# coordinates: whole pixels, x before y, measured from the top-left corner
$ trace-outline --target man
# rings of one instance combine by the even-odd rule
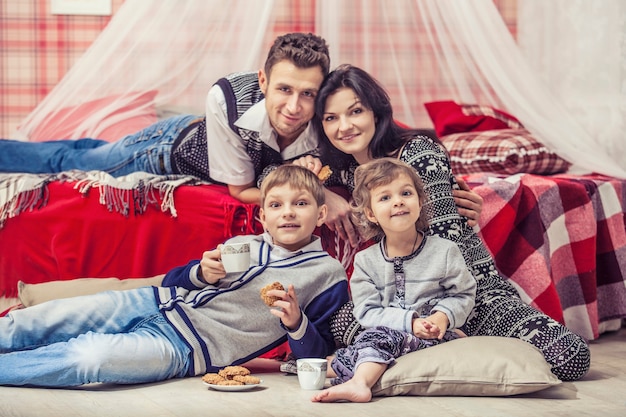
[[[277,37],[270,49],[264,67],[257,72],[231,74],[217,81],[208,93],[205,118],[184,114],[164,120],[112,143],[95,139],[64,140],[34,143],[0,139],[0,172],[55,173],[73,169],[105,171],[114,176],[121,176],[141,171],[159,175],[176,174],[192,175],[207,181],[226,184],[232,196],[246,203],[259,203],[259,186],[265,175],[283,162],[299,158],[310,158],[312,170],[319,169],[319,162],[310,156],[317,155],[318,140],[308,125],[314,114],[315,95],[329,71],[330,61],[328,47],[324,39],[313,34],[291,33]],[[328,215],[326,224],[354,246],[358,244],[358,237],[348,217],[349,206],[341,196],[327,190]],[[474,221],[478,219],[482,202],[479,196],[470,192],[460,192],[460,208],[466,207],[464,214]]]

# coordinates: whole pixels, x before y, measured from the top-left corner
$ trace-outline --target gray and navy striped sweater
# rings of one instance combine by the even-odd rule
[[[190,376],[215,371],[227,365],[243,363],[276,347],[288,340],[291,350],[296,357],[324,357],[332,353],[335,347],[329,324],[329,317],[349,299],[346,274],[341,264],[322,249],[320,239],[315,236],[309,245],[294,253],[273,246],[268,234],[258,236],[236,236],[229,241],[250,241],[251,265],[247,272],[228,274],[216,284],[202,287],[196,276],[199,259],[168,272],[161,287],[155,287],[155,296],[160,309],[168,321],[177,331],[193,352],[193,363],[190,367]],[[303,322],[299,329],[292,332],[287,331],[260,298],[260,288],[275,281],[280,281],[286,289],[289,284],[293,284],[303,313]]]

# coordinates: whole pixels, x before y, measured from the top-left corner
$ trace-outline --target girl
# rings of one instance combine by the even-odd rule
[[[459,337],[451,329],[457,328],[465,322],[474,305],[476,283],[466,266],[460,251],[454,243],[436,236],[425,236],[424,231],[428,226],[428,220],[422,210],[426,198],[418,174],[409,166],[393,158],[381,158],[362,165],[356,170],[353,209],[357,227],[365,238],[376,237],[379,243],[360,252],[355,257],[353,274],[350,283],[356,319],[366,328],[350,346],[338,350],[330,365],[337,376],[333,383],[342,383],[316,394],[311,400],[318,402],[345,400],[356,402],[367,402],[372,398],[371,388],[394,359],[407,353]]]

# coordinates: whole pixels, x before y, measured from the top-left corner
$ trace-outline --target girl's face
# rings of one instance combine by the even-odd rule
[[[352,89],[343,87],[327,97],[322,122],[323,129],[331,144],[341,151],[354,157],[360,165],[372,159],[369,155],[369,145],[374,135],[376,127],[376,122],[373,111],[364,107],[359,98]]]
[[[401,174],[388,184],[375,187],[370,191],[370,209],[366,209],[365,213],[369,221],[379,224],[385,235],[407,233],[405,232],[415,233],[415,225],[420,215],[421,210],[421,206],[418,194],[414,184],[410,177],[405,174]]]

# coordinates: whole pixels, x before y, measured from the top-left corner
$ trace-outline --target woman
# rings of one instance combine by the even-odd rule
[[[313,126],[319,135],[323,152],[322,159],[330,162],[333,174],[327,182],[328,186],[343,184],[352,192],[354,187],[354,171],[356,167],[376,158],[395,157],[412,166],[422,179],[429,201],[425,208],[430,220],[429,233],[454,241],[460,249],[467,265],[477,281],[476,305],[462,329],[468,335],[489,335],[521,338],[539,348],[557,377],[564,381],[580,379],[588,370],[590,365],[589,348],[585,341],[551,318],[523,302],[512,285],[500,276],[493,260],[481,239],[458,212],[452,192],[460,188],[451,170],[448,155],[438,139],[421,131],[403,128],[394,122],[389,96],[376,80],[364,71],[354,66],[342,65],[332,72],[326,79],[317,95]],[[348,305],[335,322],[335,337],[348,345],[356,333],[354,319],[346,320],[345,314],[352,314]]]

